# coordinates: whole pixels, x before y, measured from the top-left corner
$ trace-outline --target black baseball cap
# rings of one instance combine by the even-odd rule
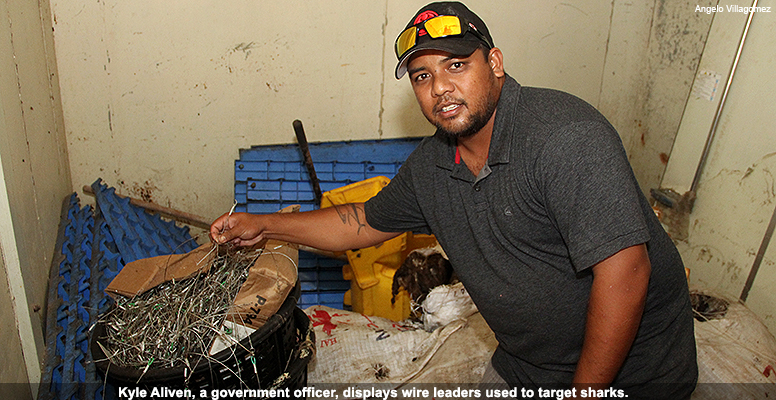
[[[456,55],[468,55],[474,52],[481,44],[485,44],[488,48],[494,47],[493,41],[485,24],[479,17],[460,2],[436,2],[427,5],[420,9],[408,23],[402,33],[413,27],[418,27],[414,46],[402,54],[398,54],[398,48],[394,47],[399,60],[395,70],[396,79],[400,79],[406,72],[409,59],[416,52],[427,49],[441,50]],[[426,21],[435,17],[446,15],[459,17],[461,23],[467,26],[461,35],[433,38],[424,31],[422,24]]]

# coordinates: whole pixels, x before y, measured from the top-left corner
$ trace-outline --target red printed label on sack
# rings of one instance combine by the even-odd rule
[[[313,327],[323,326],[322,330],[328,335],[331,336],[333,330],[338,326],[332,322],[332,317],[343,316],[344,314],[330,314],[326,311],[322,310],[315,310],[314,314],[310,317],[313,322]]]

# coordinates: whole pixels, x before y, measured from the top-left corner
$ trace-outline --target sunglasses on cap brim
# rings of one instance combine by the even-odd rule
[[[433,39],[462,36],[470,32],[490,47],[493,47],[487,38],[459,17],[448,15],[442,15],[427,20],[419,24],[409,27],[398,36],[395,45],[396,53],[399,59],[410,50],[416,46],[418,36],[422,34],[420,30],[423,30]]]

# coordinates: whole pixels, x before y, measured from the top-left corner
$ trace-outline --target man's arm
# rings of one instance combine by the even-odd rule
[[[210,238],[217,243],[232,243],[238,246],[249,246],[266,239],[273,239],[305,245],[324,250],[339,251],[369,247],[397,236],[402,232],[382,232],[371,227],[366,221],[363,203],[354,203],[306,212],[264,214],[260,215],[243,213],[225,214],[214,221],[210,228]]]
[[[574,380],[575,387],[608,388],[620,369],[632,344],[638,330],[645,303],[651,268],[645,244],[641,244],[624,249],[604,260],[592,267],[593,282],[588,305],[585,337]]]

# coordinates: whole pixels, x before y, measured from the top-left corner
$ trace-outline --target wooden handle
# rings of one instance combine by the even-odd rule
[[[116,194],[115,195],[122,198],[129,198],[131,204],[140,207],[144,209],[162,214],[174,220],[209,231],[211,222],[204,217],[156,204],[127,196]],[[335,252],[323,250],[303,245],[298,245],[298,249],[322,256],[335,259],[347,261],[347,256],[341,252]],[[94,192],[90,186],[84,184],[83,192],[94,196]]]
[[[157,212],[177,221],[200,228],[209,230],[211,221],[201,216],[177,210],[172,208],[166,207],[153,203],[130,197],[116,194],[118,197],[131,199],[129,203],[151,211]],[[84,185],[83,188],[84,193],[95,195],[92,189],[89,185]]]
[[[304,162],[308,171],[313,188],[316,201],[319,206],[320,206],[322,198],[322,193],[309,149],[309,147],[301,120],[293,120],[293,126],[297,140],[304,157]]]

